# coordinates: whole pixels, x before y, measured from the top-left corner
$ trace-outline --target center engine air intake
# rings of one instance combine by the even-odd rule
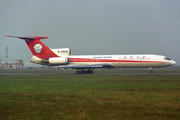
[[[44,60],[45,63],[54,64],[62,65],[70,63],[69,62],[69,58],[67,57],[55,57],[53,58],[49,58]]]

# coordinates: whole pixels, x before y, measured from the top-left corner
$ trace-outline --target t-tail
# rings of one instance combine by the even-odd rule
[[[21,39],[25,40],[25,41],[33,55],[32,59],[31,57],[31,62],[39,64],[49,65],[53,65],[60,64],[59,61],[63,63],[62,64],[65,64],[69,62],[67,61],[69,61],[67,57],[62,57],[65,55],[63,54],[60,54],[60,52],[65,50],[68,51],[68,54],[64,54],[66,55],[69,55],[70,53],[70,49],[66,48],[60,49],[51,49],[42,42],[41,39],[47,39],[48,37],[32,36],[23,37],[13,36],[5,36],[8,37],[12,37]],[[57,60],[58,62],[56,62]]]

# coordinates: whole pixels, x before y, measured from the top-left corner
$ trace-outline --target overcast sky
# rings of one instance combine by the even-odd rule
[[[5,62],[6,52],[5,54],[6,45],[8,45],[9,53],[8,51],[9,56],[8,61],[11,62],[17,59],[23,59],[25,63],[25,66],[32,65],[29,61],[32,55],[25,42],[19,39],[3,37],[6,35],[21,36],[47,36],[49,39],[42,40],[45,44],[51,48],[71,48],[72,54],[75,55],[83,55],[87,54],[91,55],[110,54],[114,55],[121,54],[155,54],[164,55],[169,57],[177,62],[177,65],[180,65],[180,0],[0,0],[0,58]]]

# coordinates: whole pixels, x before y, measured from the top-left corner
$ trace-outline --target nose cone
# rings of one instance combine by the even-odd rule
[[[171,65],[175,65],[177,63],[173,60],[171,60]]]

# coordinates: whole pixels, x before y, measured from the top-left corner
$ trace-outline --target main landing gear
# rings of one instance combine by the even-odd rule
[[[150,67],[149,70],[150,70],[149,73],[152,74],[153,74],[153,68]]]
[[[81,71],[76,71],[76,74],[93,74],[93,68],[88,68],[90,69],[81,69]]]

